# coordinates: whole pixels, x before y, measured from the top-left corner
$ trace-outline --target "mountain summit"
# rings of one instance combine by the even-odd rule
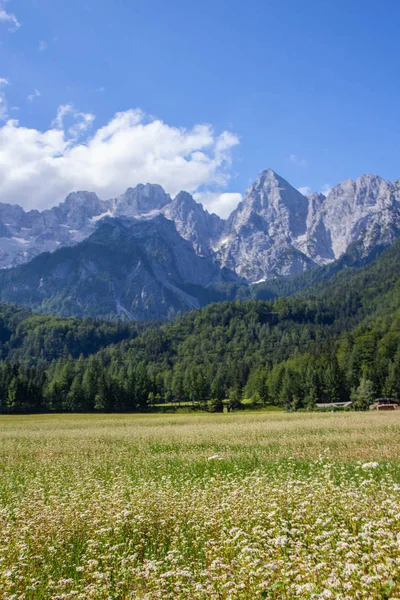
[[[52,252],[63,246],[75,246],[92,234],[105,217],[135,219],[140,225],[161,215],[174,223],[177,234],[191,245],[196,255],[211,258],[251,283],[282,276],[298,274],[312,267],[325,264],[338,259],[352,243],[358,242],[358,251],[366,256],[377,247],[387,246],[400,235],[400,181],[392,183],[374,174],[363,175],[354,181],[349,179],[332,188],[326,196],[319,194],[304,195],[271,169],[265,169],[247,190],[242,201],[226,220],[208,212],[189,193],[182,191],[173,199],[160,185],[146,183],[129,189],[119,197],[108,200],[100,200],[96,194],[85,191],[73,192],[58,206],[42,212],[34,210],[26,212],[20,207],[0,203],[0,268],[6,268],[29,262],[34,257],[45,251]]]
[[[309,200],[271,169],[267,169],[261,173],[255,182],[248,188],[242,201],[229,217],[225,229],[222,243],[218,249],[218,255],[222,263],[233,268],[242,276],[251,282],[281,275],[289,275],[296,274],[312,266],[312,261],[295,248],[295,239],[306,232]]]
[[[282,275],[295,275],[313,266],[324,264],[339,258],[353,242],[360,242],[363,253],[368,254],[376,245],[387,246],[400,234],[400,196],[398,183],[393,184],[376,175],[364,175],[355,181],[349,179],[333,188],[326,197],[322,194],[303,195],[273,171],[269,169],[260,174],[254,184],[249,187],[242,201],[227,221],[217,254],[221,262],[251,282],[263,280]]]

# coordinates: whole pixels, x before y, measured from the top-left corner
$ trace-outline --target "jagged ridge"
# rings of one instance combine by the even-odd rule
[[[349,179],[333,188],[327,196],[320,194],[305,196],[272,170],[268,169],[261,173],[253,185],[249,187],[241,203],[225,221],[216,215],[209,213],[186,192],[181,192],[173,199],[159,185],[145,184],[130,188],[117,199],[100,200],[96,194],[84,191],[71,193],[61,205],[42,212],[34,210],[26,212],[20,207],[0,203],[0,267],[5,268],[25,263],[44,251],[52,252],[61,247],[74,245],[89,237],[104,217],[128,217],[148,221],[161,214],[173,222],[179,235],[190,243],[197,255],[217,258],[220,263],[251,283],[263,281],[280,276],[297,275],[317,265],[323,265],[338,259],[352,243],[359,242],[361,254],[368,255],[375,248],[390,245],[400,234],[400,182],[391,183],[376,175],[364,175],[355,181]]]

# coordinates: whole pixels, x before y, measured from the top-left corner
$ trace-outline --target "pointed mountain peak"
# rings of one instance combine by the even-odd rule
[[[184,191],[180,191],[171,203],[165,207],[164,213],[170,218],[176,221],[176,220],[185,221],[191,214],[191,218],[203,219],[210,214],[204,209],[203,205],[195,200],[192,195]]]
[[[253,185],[249,187],[242,201],[236,210],[231,214],[229,227],[233,226],[236,231],[241,230],[253,229],[268,230],[271,239],[275,237],[278,230],[282,236],[288,239],[294,236],[302,235],[305,231],[309,200],[270,168],[261,173]]]
[[[266,169],[260,173],[254,183],[247,189],[244,200],[249,197],[254,196],[254,194],[262,194],[267,196],[276,195],[281,196],[287,194],[301,198],[305,197],[286,180],[278,174],[272,169]]]
[[[289,186],[290,184],[272,169],[271,168],[267,168],[260,173],[257,178],[255,184],[263,184],[261,185],[270,184],[278,184],[283,183]]]
[[[259,177],[264,176],[264,177],[275,178],[280,178],[279,174],[271,168],[265,168],[259,175]]]
[[[260,173],[256,180],[247,190],[241,205],[246,206],[252,205],[255,209],[257,213],[270,205],[286,204],[290,205],[300,203],[302,204],[307,203],[307,199],[295,188],[273,170],[267,169]]]
[[[176,196],[173,201],[174,203],[179,204],[183,204],[193,206],[201,206],[200,204],[195,201],[192,195],[185,191],[180,191]]]

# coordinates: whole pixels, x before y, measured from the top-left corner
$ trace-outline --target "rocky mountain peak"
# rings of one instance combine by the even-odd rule
[[[208,213],[201,204],[196,202],[192,196],[186,192],[181,191],[162,211],[165,216],[174,222],[177,230],[184,239],[190,241],[197,254],[207,256],[212,254],[212,244],[222,231],[223,221],[216,215]]]
[[[17,205],[13,205],[6,203],[0,203],[0,218],[5,222],[10,222],[10,224],[15,224],[13,223],[19,224],[24,218],[26,214],[24,210],[21,206]]]
[[[128,188],[125,193],[118,197],[115,202],[114,214],[117,216],[122,215],[131,217],[149,213],[152,211],[159,210],[171,201],[170,195],[166,193],[159,184],[138,184],[135,188]]]
[[[266,189],[269,188],[278,186],[279,187],[285,187],[290,185],[285,179],[278,174],[271,168],[268,168],[260,172],[255,182],[251,187],[258,187],[256,188],[262,187]]]
[[[246,192],[242,202],[239,206],[236,212],[238,216],[237,222],[240,226],[250,218],[249,208],[270,223],[280,221],[284,231],[290,237],[291,231],[298,235],[305,231],[308,208],[308,202],[307,198],[271,169],[267,169],[260,174],[254,184],[250,186]]]
[[[349,245],[363,238],[365,246],[365,252],[369,252],[368,247],[378,239],[376,232],[380,230],[382,237],[382,243],[392,235],[387,233],[390,228],[389,224],[383,228],[377,222],[383,218],[383,213],[390,211],[394,220],[398,219],[393,211],[395,194],[394,187],[390,182],[374,174],[363,174],[356,180],[348,179],[333,187],[328,194],[320,209],[314,211],[311,219],[308,223],[307,242],[309,248],[314,247],[319,249],[315,257],[318,263],[323,262],[323,246],[331,250],[324,255],[327,260],[338,258],[346,251]],[[324,243],[318,242],[319,237]],[[373,229],[374,235],[370,233]]]
[[[271,169],[266,169],[260,173],[255,181],[247,190],[244,197],[243,202],[252,204],[259,203],[258,208],[266,208],[280,199],[293,192],[301,197],[301,194],[284,179]]]
[[[56,207],[38,214],[33,227],[36,235],[42,229],[48,228],[50,223],[54,226],[65,226],[69,228],[74,232],[87,229],[86,236],[89,232],[91,219],[94,218],[110,209],[111,205],[110,201],[102,201],[95,193],[86,191],[77,191],[69,194],[63,203]]]
[[[173,200],[158,184],[141,184],[127,189],[125,193],[113,200],[100,200],[96,194],[86,191],[73,192],[58,206],[41,212],[34,210],[26,212],[20,207],[0,203],[0,268],[25,263],[41,252],[53,251],[62,246],[72,246],[87,238],[108,215],[111,220],[124,219],[124,228],[131,228],[129,235],[146,240],[163,232],[164,237],[174,244],[176,239],[189,242],[196,255],[218,261],[251,283],[282,275],[297,274],[316,265],[328,263],[340,257],[352,243],[357,242],[361,253],[367,254],[375,247],[388,245],[400,235],[400,179],[393,184],[375,174],[364,174],[355,180],[349,179],[337,185],[326,195],[316,193],[305,196],[272,169],[265,169],[247,190],[242,201],[226,221],[204,209],[189,193],[181,190]],[[108,228],[109,235],[118,235],[112,228]]]
[[[188,214],[192,211],[203,211],[202,205],[197,203],[194,199],[192,195],[184,191],[180,191],[173,200],[171,204],[176,210],[180,210],[181,214],[185,213]]]
[[[370,174],[364,174],[356,180],[348,179],[332,188],[327,197],[328,204],[331,202],[335,202],[351,204],[353,207],[361,205],[372,206],[376,204],[385,204],[390,197],[393,187],[391,183],[384,179],[376,175]]]
[[[235,268],[237,273],[252,282],[262,281],[280,274],[298,274],[314,263],[297,249],[294,243],[297,238],[306,232],[309,200],[270,168],[262,171],[255,182],[247,190],[242,201],[229,218],[220,240],[216,246],[218,254],[223,264],[231,268]]]
[[[87,191],[74,191],[69,194],[61,205],[59,206],[78,207],[82,206],[86,208],[94,207],[98,208],[101,202],[96,193],[91,192]]]
[[[308,267],[310,261],[306,256],[302,257],[292,242],[306,232],[309,200],[270,168],[260,173],[255,182],[248,188],[242,201],[229,218],[223,234],[223,242],[219,246],[219,254],[224,263],[232,268],[236,265],[237,272],[251,281],[257,281],[276,275],[279,271],[279,262],[285,261],[285,273],[291,273],[290,259],[286,257],[296,255],[296,259],[291,263],[296,273]],[[278,245],[282,251],[277,253]]]

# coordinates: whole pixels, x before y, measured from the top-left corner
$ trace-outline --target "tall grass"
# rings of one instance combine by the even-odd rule
[[[0,417],[0,599],[177,599],[336,598],[400,599],[400,413],[293,414],[257,413],[217,415],[136,415],[83,415]]]

